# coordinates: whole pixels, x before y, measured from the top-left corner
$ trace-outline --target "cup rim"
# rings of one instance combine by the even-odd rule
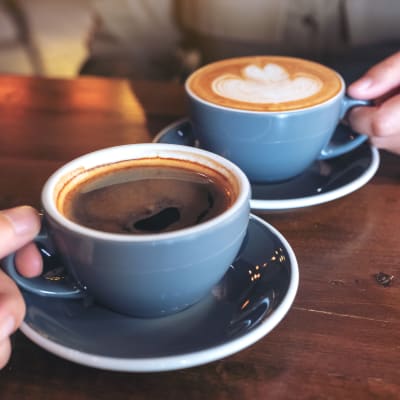
[[[72,232],[100,240],[124,242],[143,242],[169,240],[200,233],[234,217],[247,202],[250,213],[250,195],[251,189],[249,180],[242,170],[232,162],[221,156],[205,150],[183,145],[152,143],[138,143],[109,147],[87,153],[68,162],[52,173],[43,186],[41,194],[41,199],[45,217],[47,216],[66,229]],[[110,163],[136,158],[167,157],[197,162],[210,168],[215,169],[226,176],[230,175],[236,182],[238,186],[238,193],[233,203],[219,215],[200,224],[168,232],[149,234],[125,234],[106,232],[89,228],[74,222],[62,215],[55,204],[56,187],[62,178],[79,169],[83,170]],[[131,157],[133,151],[136,157]]]
[[[252,114],[263,115],[261,114],[271,115],[275,115],[303,113],[320,107],[326,106],[336,101],[336,100],[344,95],[346,88],[346,84],[341,74],[331,67],[321,64],[325,67],[330,69],[337,76],[341,83],[341,87],[337,94],[330,98],[320,103],[302,108],[298,109],[274,111],[260,110],[248,110],[220,105],[202,98],[193,92],[189,85],[191,78],[201,70],[211,64],[217,63],[218,61],[206,64],[192,72],[187,78],[184,85],[187,95],[191,98],[207,106],[214,108],[237,113]],[[281,56],[287,58],[297,59],[308,61],[312,61],[302,58]],[[261,57],[257,55],[252,56],[242,57],[235,57],[231,59],[242,58]],[[275,55],[261,55],[267,57],[275,57]],[[223,62],[228,60],[219,60]]]

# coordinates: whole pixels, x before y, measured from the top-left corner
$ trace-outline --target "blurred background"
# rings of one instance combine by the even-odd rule
[[[34,75],[57,78],[71,78],[81,75],[87,75],[183,81],[190,72],[205,63],[218,59],[240,55],[259,54],[285,54],[305,57],[333,65],[337,63],[359,64],[365,67],[400,49],[400,0],[152,0],[0,0],[0,73]]]

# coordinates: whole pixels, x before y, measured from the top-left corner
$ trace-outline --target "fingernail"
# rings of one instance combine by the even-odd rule
[[[373,80],[370,78],[361,78],[361,79],[357,81],[355,85],[357,88],[357,90],[364,92],[368,90],[373,84]]]
[[[12,316],[8,316],[0,325],[0,342],[4,340],[8,337],[14,332],[16,325],[15,318]]]
[[[36,225],[33,225],[32,218],[32,209],[27,206],[16,207],[11,209],[3,210],[2,213],[9,221],[12,225],[14,230],[17,235],[23,235],[28,234],[32,232]]]

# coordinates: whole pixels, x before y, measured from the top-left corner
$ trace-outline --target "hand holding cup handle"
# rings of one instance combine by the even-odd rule
[[[42,256],[44,263],[44,268],[50,264],[52,268],[49,272],[45,270],[40,277],[32,278],[26,278],[19,274],[15,265],[15,252],[4,258],[3,263],[3,268],[8,275],[22,288],[32,293],[47,297],[68,298],[81,298],[85,296],[84,291],[76,286],[60,269],[64,269],[43,223],[41,231],[34,240]],[[46,274],[52,274],[46,277]]]

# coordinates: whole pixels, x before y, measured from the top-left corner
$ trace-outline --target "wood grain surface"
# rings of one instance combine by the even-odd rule
[[[303,209],[281,212],[257,213],[280,230],[292,246],[298,259],[300,271],[300,286],[294,305],[282,322],[268,335],[250,347],[225,359],[201,366],[172,372],[139,374],[104,371],[78,365],[57,357],[38,347],[18,331],[13,337],[13,352],[10,362],[0,373],[0,400],[165,399],[241,399],[400,399],[400,158],[381,151],[381,164],[375,177],[365,186],[353,193],[335,201]],[[87,78],[67,80],[1,76],[0,84],[0,209],[25,203],[40,207],[40,188],[53,171],[68,160],[90,151],[114,145],[150,141],[159,130],[186,114],[183,86],[171,83]],[[388,288],[378,284],[374,276],[378,271],[394,275],[393,283]]]

